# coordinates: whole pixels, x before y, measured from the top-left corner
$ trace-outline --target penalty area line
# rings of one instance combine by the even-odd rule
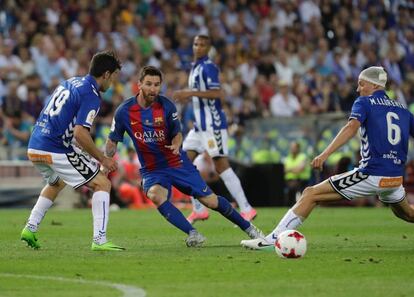
[[[113,283],[102,281],[95,281],[80,279],[65,278],[63,277],[44,276],[28,275],[22,274],[0,273],[0,277],[23,278],[35,279],[44,280],[48,280],[65,282],[69,282],[83,284],[89,284],[109,287],[113,288],[123,293],[122,297],[146,297],[146,292],[141,288],[123,284]]]

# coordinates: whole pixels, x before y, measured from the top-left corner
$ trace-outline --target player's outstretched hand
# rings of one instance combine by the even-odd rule
[[[165,145],[165,147],[171,150],[172,150],[173,154],[178,155],[180,153],[179,148],[180,150],[180,146],[178,145],[173,144],[169,145]]]
[[[314,169],[322,170],[323,169],[323,165],[326,159],[326,156],[325,158],[322,154],[317,156],[312,160],[311,165]]]
[[[105,156],[101,163],[102,166],[109,172],[111,172],[117,170],[117,162],[111,158]]]

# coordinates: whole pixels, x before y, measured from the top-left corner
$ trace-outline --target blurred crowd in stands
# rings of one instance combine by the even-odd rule
[[[123,63],[119,82],[103,95],[103,100],[95,131],[96,141],[103,143],[115,109],[124,99],[133,96],[137,91],[137,74],[141,66],[153,65],[161,68],[165,74],[164,93],[169,97],[174,90],[187,87],[188,74],[192,60],[192,39],[197,34],[207,34],[211,37],[213,48],[210,54],[221,70],[221,83],[226,95],[226,110],[231,127],[230,132],[237,136],[242,133],[246,122],[254,118],[289,117],[336,112],[348,113],[356,96],[356,85],[359,72],[367,66],[382,65],[389,74],[388,94],[414,110],[414,2],[407,0],[386,0],[382,1],[362,0],[187,0],[145,0],[141,1],[121,0],[2,0],[0,4],[0,145],[6,148],[0,155],[0,159],[23,159],[31,128],[49,94],[60,81],[72,76],[88,74],[88,61],[97,50],[115,49]],[[191,102],[178,106],[182,117],[184,133],[192,126]],[[127,143],[121,158],[128,159]]]

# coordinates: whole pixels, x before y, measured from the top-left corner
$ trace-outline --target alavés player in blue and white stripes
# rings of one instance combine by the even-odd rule
[[[28,157],[46,181],[46,185],[42,190],[39,197],[21,234],[21,239],[27,242],[29,246],[36,249],[40,247],[37,237],[37,230],[44,216],[60,192],[67,184],[76,189],[84,185],[90,187],[94,192],[92,198],[93,228],[93,240],[91,249],[95,251],[106,250],[124,250],[106,239],[106,232],[108,220],[111,183],[101,172],[96,160],[109,171],[116,170],[117,164],[113,159],[105,156],[95,145],[89,131],[98,112],[101,102],[100,92],[105,92],[117,77],[121,68],[120,62],[113,52],[99,52],[94,55],[90,65],[89,74],[83,77],[74,77],[62,82],[52,93],[35,124],[28,146]],[[81,149],[74,148],[73,139]],[[95,160],[90,159],[91,155]]]
[[[205,35],[198,35],[194,38],[193,45],[194,62],[189,77],[189,89],[175,91],[172,98],[183,103],[191,97],[192,101],[195,121],[194,128],[190,130],[183,143],[183,148],[187,153],[188,157],[192,161],[200,154],[206,151],[212,158],[216,169],[230,193],[236,201],[240,209],[242,216],[249,221],[255,218],[256,214],[256,210],[252,208],[247,199],[244,192],[239,179],[230,166],[228,159],[228,143],[227,121],[222,106],[221,100],[223,97],[219,77],[219,69],[208,56],[210,48],[210,38]],[[193,211],[187,219],[192,223],[198,220],[203,220],[208,218],[208,211],[199,203],[193,199]]]
[[[312,166],[317,169],[321,169],[327,158],[355,135],[359,128],[361,139],[361,160],[358,168],[340,175],[333,176],[326,180],[316,185],[305,189],[300,199],[286,214],[275,229],[263,239],[249,240],[244,240],[240,243],[247,248],[256,249],[264,249],[272,247],[278,235],[285,230],[298,228],[309,215],[317,204],[323,202],[336,201],[342,199],[352,200],[361,197],[378,196],[381,201],[389,205],[396,216],[408,222],[414,223],[414,207],[408,203],[403,183],[404,168],[407,158],[409,136],[414,137],[414,117],[408,109],[398,102],[389,98],[384,90],[387,80],[387,75],[382,67],[372,66],[362,71],[359,76],[357,90],[360,94],[353,105],[348,122],[323,152],[312,160]]]
[[[192,195],[208,207],[217,211],[231,221],[236,224],[252,238],[264,237],[261,231],[256,229],[250,222],[245,220],[230,204],[225,198],[215,195],[207,185],[181,148],[182,138],[181,128],[175,105],[166,97],[159,94],[162,82],[162,73],[157,67],[147,66],[141,69],[139,76],[140,91],[137,95],[124,101],[116,111],[105,151],[108,156],[113,156],[116,151],[117,143],[122,141],[126,131],[133,142],[141,164],[142,186],[149,199],[153,201],[161,215],[165,217],[171,224],[187,234],[186,243],[188,247],[201,246],[205,239],[185,218],[181,212],[169,201],[172,185],[187,195]]]

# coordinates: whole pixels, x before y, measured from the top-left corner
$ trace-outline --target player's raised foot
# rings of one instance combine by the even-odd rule
[[[209,212],[206,210],[205,210],[201,212],[194,212],[194,211],[187,217],[187,221],[191,224],[193,224],[197,221],[203,220],[202,221],[209,219]]]
[[[122,247],[116,245],[111,242],[107,242],[103,244],[98,244],[94,242],[93,241],[91,248],[92,251],[122,251],[126,249]]]
[[[191,230],[188,236],[185,241],[187,247],[201,247],[205,241],[206,239],[206,237],[205,237],[197,231],[195,230]]]
[[[262,231],[252,224],[250,224],[250,227],[245,230],[244,230],[248,236],[252,239],[263,238],[265,237],[264,233]]]
[[[240,214],[244,219],[248,221],[252,221],[256,218],[257,214],[257,211],[253,208],[252,208],[248,211],[244,212],[240,212]]]
[[[31,231],[27,228],[26,227],[22,230],[21,235],[21,240],[26,242],[28,246],[33,248],[34,249],[39,249],[40,247],[40,245],[37,238],[36,233]]]
[[[254,239],[248,240],[243,240],[241,241],[241,245],[246,248],[254,250],[259,250],[274,251],[274,244],[268,241],[264,238],[258,238]]]

